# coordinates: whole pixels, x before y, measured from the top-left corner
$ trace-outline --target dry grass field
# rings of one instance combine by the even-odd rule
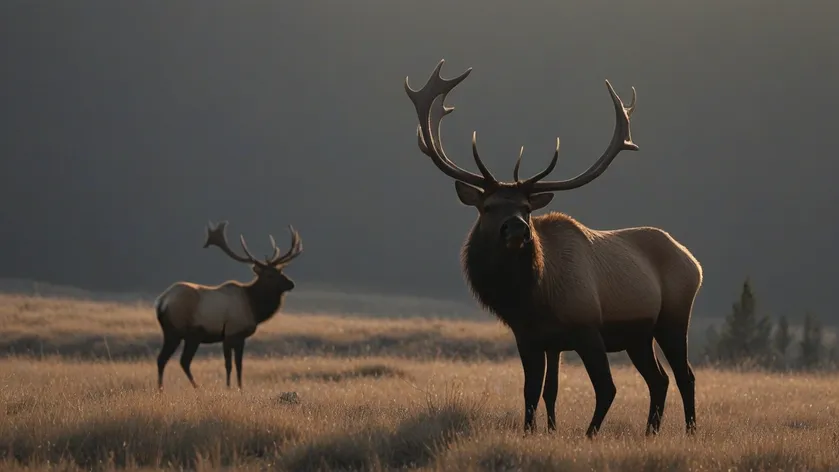
[[[151,307],[0,295],[0,420],[0,470],[182,469],[201,470],[389,470],[409,468],[424,470],[563,470],[632,471],[657,470],[839,470],[839,379],[836,375],[739,373],[697,369],[698,436],[684,437],[681,400],[671,381],[662,433],[656,438],[643,437],[648,401],[647,388],[635,370],[622,364],[613,368],[619,393],[599,437],[593,442],[582,437],[594,406],[593,390],[583,369],[570,360],[562,366],[558,406],[559,432],[547,435],[543,404],[538,415],[540,433],[526,438],[522,433],[522,373],[509,333],[496,323],[372,319],[281,314],[261,327],[246,347],[243,391],[225,389],[223,364],[218,347],[202,346],[193,368],[201,389],[191,389],[174,357],[167,370],[164,392],[157,392],[154,356],[161,340]],[[287,390],[299,393],[300,403],[283,403],[278,396]]]

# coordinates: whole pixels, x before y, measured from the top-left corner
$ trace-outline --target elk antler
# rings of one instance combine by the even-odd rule
[[[476,134],[473,132],[472,148],[475,161],[482,175],[477,175],[454,164],[447,156],[443,148],[440,136],[441,120],[447,115],[454,111],[454,107],[446,106],[444,102],[447,95],[461,82],[469,75],[472,69],[468,69],[459,76],[452,79],[445,79],[441,77],[440,72],[445,60],[441,60],[435,68],[425,85],[420,90],[415,90],[410,87],[408,76],[405,80],[405,90],[415,107],[419,121],[417,130],[418,144],[421,151],[429,157],[442,172],[453,178],[477,187],[486,188],[495,185],[497,181],[482,162],[478,154],[476,144]]]
[[[280,251],[275,244],[273,236],[269,235],[272,245],[273,251],[273,256],[262,263],[252,256],[246,244],[244,237],[240,235],[240,241],[243,249],[248,256],[254,263],[263,267],[275,267],[289,263],[293,259],[300,255],[303,249],[301,240],[298,233],[289,224],[289,229],[291,233],[291,247],[284,255],[279,255]]]
[[[419,90],[411,89],[406,76],[405,88],[416,109],[420,123],[418,127],[418,143],[422,152],[431,158],[435,165],[448,176],[472,185],[484,188],[501,185],[505,185],[494,178],[479,157],[476,142],[476,133],[473,132],[472,145],[473,157],[482,175],[478,175],[461,168],[452,162],[444,152],[440,136],[441,119],[453,111],[454,107],[445,106],[444,102],[448,93],[468,76],[472,69],[468,69],[458,77],[451,79],[444,79],[439,75],[445,60],[441,60],[436,67],[425,85]],[[612,140],[603,155],[587,170],[573,178],[561,181],[539,181],[554,170],[557,164],[560,142],[558,138],[553,158],[545,170],[524,181],[519,181],[519,172],[523,151],[522,147],[514,169],[514,179],[516,185],[533,193],[569,190],[583,186],[600,176],[609,166],[616,156],[623,150],[637,151],[639,147],[631,140],[630,118],[635,109],[636,99],[636,90],[632,86],[632,102],[626,107],[607,79],[606,84],[614,104],[616,115],[616,123]]]
[[[288,264],[292,260],[300,255],[303,251],[302,240],[300,237],[298,232],[289,224],[289,230],[291,234],[291,242],[289,250],[284,255],[279,255],[279,250],[276,250],[274,256],[269,262],[270,265],[276,266]]]
[[[240,242],[247,257],[236,254],[229,246],[226,236],[227,221],[223,221],[215,225],[209,221],[206,233],[206,240],[203,247],[206,248],[213,245],[218,247],[230,257],[239,262],[254,264],[263,268],[269,267],[273,265],[271,261],[278,258],[280,251],[277,247],[273,236],[269,235],[270,240],[273,252],[273,256],[265,262],[263,262],[253,256],[248,249],[245,241],[244,236],[240,235]]]
[[[215,225],[210,220],[206,229],[206,240],[202,248],[206,248],[212,245],[219,247],[221,250],[231,258],[239,262],[248,263],[252,262],[252,260],[246,257],[236,254],[229,246],[226,236],[226,228],[228,224],[228,221],[222,221]]]
[[[630,105],[626,107],[607,79],[606,84],[614,105],[616,116],[616,124],[611,142],[603,154],[590,168],[573,178],[560,181],[538,181],[550,173],[555,167],[558,161],[559,143],[558,139],[555,153],[550,163],[546,169],[523,182],[517,184],[534,193],[541,192],[550,192],[575,189],[587,184],[602,174],[609,166],[615,157],[623,150],[637,151],[639,147],[632,142],[630,124],[630,118],[635,109],[636,101],[636,90],[632,86],[632,99]],[[518,169],[518,162],[515,169]],[[517,171],[515,177],[517,181]]]

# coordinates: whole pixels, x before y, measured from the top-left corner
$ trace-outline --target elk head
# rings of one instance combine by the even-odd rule
[[[424,86],[418,90],[411,89],[406,76],[405,89],[416,109],[419,121],[417,133],[419,147],[443,173],[454,179],[457,195],[462,203],[477,208],[480,216],[476,228],[486,236],[496,238],[499,243],[511,249],[520,249],[532,240],[530,214],[548,205],[553,197],[553,192],[578,188],[590,182],[603,173],[621,150],[638,151],[638,146],[632,142],[629,119],[635,107],[636,95],[634,86],[631,104],[626,108],[607,79],[606,84],[614,105],[616,116],[616,124],[612,140],[603,155],[587,170],[572,179],[557,181],[542,181],[555,167],[558,161],[559,143],[558,137],[554,155],[546,169],[525,180],[518,179],[523,150],[522,146],[513,173],[514,182],[499,182],[486,167],[479,156],[474,131],[472,138],[473,157],[481,175],[476,174],[459,167],[448,158],[443,148],[440,136],[441,120],[455,109],[444,104],[446,96],[470,74],[471,67],[454,79],[444,79],[439,75],[445,60],[441,60]]]
[[[202,247],[206,248],[213,245],[218,247],[231,258],[239,262],[251,264],[253,272],[257,275],[257,281],[274,287],[283,292],[294,289],[294,282],[283,273],[285,266],[302,253],[302,241],[296,231],[289,225],[291,236],[291,246],[285,254],[281,254],[280,250],[276,245],[273,236],[269,235],[270,242],[272,247],[273,254],[264,261],[260,261],[251,254],[242,235],[240,235],[240,243],[246,256],[237,255],[229,246],[226,236],[227,221],[223,221],[215,225],[210,221],[206,230],[206,241]]]

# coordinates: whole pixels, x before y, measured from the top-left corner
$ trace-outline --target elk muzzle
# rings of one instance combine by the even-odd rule
[[[508,249],[519,249],[532,240],[531,229],[527,222],[519,216],[515,216],[506,220],[501,226],[500,231],[501,238]]]

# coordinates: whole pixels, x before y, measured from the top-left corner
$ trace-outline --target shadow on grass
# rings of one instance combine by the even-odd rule
[[[83,468],[100,468],[106,463],[119,467],[150,466],[158,467],[179,466],[193,467],[198,457],[207,457],[220,465],[233,465],[238,458],[246,457],[258,458],[274,454],[280,444],[300,437],[294,429],[270,430],[263,428],[251,428],[249,424],[221,419],[205,418],[194,421],[179,420],[172,422],[166,422],[159,418],[135,418],[128,416],[80,423],[49,437],[38,438],[24,435],[17,437],[0,439],[0,455],[23,464],[70,461]]]
[[[425,467],[429,465],[456,440],[469,437],[473,434],[481,405],[468,403],[455,398],[444,398],[442,402],[430,401],[422,411],[404,420],[395,429],[377,428],[350,435],[338,434],[317,438],[314,442],[298,445],[285,453],[282,461],[289,470],[387,470]]]
[[[270,462],[284,470],[357,470],[407,468],[421,467],[429,464],[456,439],[470,436],[478,416],[478,407],[459,400],[445,399],[438,404],[431,402],[393,427],[384,426],[320,435],[308,432],[293,422],[280,426],[223,418],[209,417],[168,421],[161,417],[143,417],[131,414],[100,418],[63,427],[47,434],[31,434],[21,429],[7,430],[0,438],[0,463],[37,466],[41,464],[71,464],[87,470],[143,467],[193,469],[209,464],[215,467],[232,467],[257,461]]]
[[[560,470],[565,471],[618,471],[649,472],[690,470],[689,462],[684,454],[667,455],[652,455],[642,452],[630,454],[623,454],[619,457],[598,458],[593,460],[581,460],[553,451],[523,451],[521,446],[513,443],[496,442],[480,448],[476,454],[450,458],[453,463],[465,470],[500,471],[523,470],[541,472]],[[742,469],[746,470],[766,470],[764,469]]]
[[[36,409],[37,407],[37,400],[33,397],[27,397],[17,400],[9,401],[5,407],[7,417],[8,416],[14,416],[20,414],[27,413]]]
[[[362,365],[352,369],[341,371],[317,371],[313,372],[309,371],[301,373],[293,373],[286,378],[291,381],[310,380],[329,382],[340,382],[355,379],[370,378],[374,379],[389,378],[400,378],[409,379],[412,377],[404,371],[400,369],[381,364],[371,364],[367,365]]]
[[[520,470],[544,472],[558,470],[576,472],[596,470],[605,472],[620,471],[650,472],[696,470],[782,470],[786,471],[801,470],[836,470],[827,464],[820,463],[819,458],[809,457],[802,453],[782,446],[756,452],[736,452],[730,456],[723,452],[717,458],[713,452],[704,456],[689,448],[680,449],[666,448],[658,450],[633,442],[626,443],[632,449],[611,450],[607,448],[590,452],[588,443],[581,448],[586,452],[574,453],[564,449],[558,439],[555,448],[546,448],[533,445],[530,441],[521,442],[503,438],[489,440],[485,442],[466,444],[463,450],[452,450],[443,459],[447,470],[502,471]],[[571,449],[579,449],[580,445],[573,445]]]

